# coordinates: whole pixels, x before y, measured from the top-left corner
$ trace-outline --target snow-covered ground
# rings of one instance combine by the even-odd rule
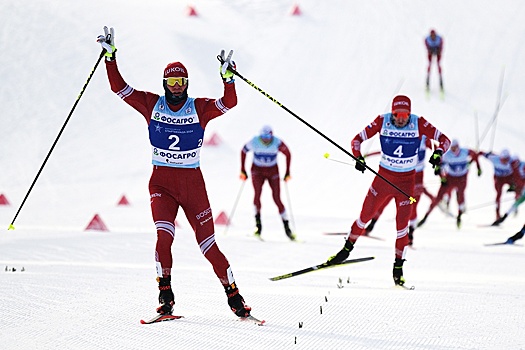
[[[436,209],[422,228],[416,231],[415,249],[409,251],[404,269],[407,283],[416,287],[412,292],[393,288],[392,278],[395,232],[393,205],[388,206],[372,233],[385,240],[360,239],[351,257],[375,256],[375,260],[273,282],[267,278],[323,262],[342,247],[342,237],[321,234],[349,230],[374,175],[355,171],[348,156],[244,82],[237,80],[239,106],[210,123],[205,136],[217,135],[223,142],[203,149],[201,162],[215,218],[222,212],[231,217],[231,226],[216,225],[217,242],[229,260],[241,291],[256,316],[267,320],[265,328],[238,321],[227,307],[224,292],[207,261],[202,256],[183,213],[179,214],[174,253],[173,285],[176,297],[176,312],[186,317],[180,321],[144,326],[138,320],[152,316],[157,305],[154,259],[155,229],[150,217],[147,184],[151,170],[147,131],[144,119],[111,92],[102,63],[96,71],[16,221],[14,231],[6,231],[98,58],[100,48],[95,39],[105,25],[115,27],[119,66],[127,82],[138,89],[160,92],[163,67],[171,61],[182,61],[190,71],[190,96],[220,97],[222,87],[215,56],[223,49],[232,49],[240,73],[347,150],[351,139],[378,114],[387,110],[396,92],[411,96],[413,109],[464,146],[498,152],[505,148],[525,159],[525,119],[520,116],[525,107],[525,3],[518,1],[346,1],[196,0],[192,2],[154,1],[4,1],[0,5],[2,32],[0,43],[0,191],[11,205],[0,205],[0,284],[0,342],[5,349],[155,349],[166,346],[178,349],[282,348],[319,349],[524,349],[523,331],[525,302],[524,245],[487,247],[483,244],[503,240],[523,227],[523,208],[498,228],[479,228],[495,219],[491,164],[482,159],[483,176],[470,175],[467,191],[467,211],[460,231],[454,220]],[[268,188],[263,191],[263,243],[249,236],[254,228],[251,183],[242,188],[238,178],[241,146],[268,123],[292,150],[292,180],[281,191],[301,243],[290,243],[285,236]],[[447,96],[440,100],[433,70],[431,97],[425,97],[426,52],[422,40],[432,27],[445,37],[443,71]],[[94,215],[98,213],[110,230],[106,232],[83,231]],[[435,194],[439,183],[428,168],[425,184]],[[502,109],[492,125],[501,82]],[[364,145],[370,152],[379,149],[377,138]],[[512,204],[512,194],[504,193],[503,210]],[[297,3],[303,15],[290,16],[293,5]],[[194,6],[199,16],[187,17],[188,5]],[[131,205],[115,205],[124,194]],[[422,198],[419,211],[427,210],[428,198]]]

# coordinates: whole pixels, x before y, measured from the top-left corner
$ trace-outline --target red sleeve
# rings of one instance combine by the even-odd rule
[[[105,61],[106,65],[106,69],[111,88],[111,90],[132,107],[144,116],[149,125],[151,118],[151,114],[154,107],[158,100],[159,95],[153,93],[135,90],[125,82],[118,69],[116,61]]]
[[[289,149],[284,142],[281,141],[281,143],[278,148],[279,151],[283,153],[286,157],[286,174],[289,174],[290,172],[291,157],[291,153]]]
[[[469,155],[471,158],[476,164],[478,170],[480,169],[480,165],[478,157],[478,154],[474,151],[469,149],[468,151]]]
[[[245,167],[246,155],[246,153],[243,146],[243,149],[241,151],[241,172],[246,172]]]
[[[224,83],[224,92],[223,97],[219,99],[199,98],[195,98],[195,104],[196,110],[202,127],[204,130],[208,122],[217,117],[222,115],[237,105],[237,98],[236,91],[234,83]]]
[[[449,149],[450,145],[450,141],[448,137],[435,127],[423,117],[419,116],[418,124],[419,130],[420,135],[426,135],[430,139],[436,140],[440,144],[436,148],[436,150],[442,150],[444,154]]]
[[[366,140],[372,137],[381,130],[382,125],[383,121],[383,115],[378,115],[375,120],[353,138],[351,145],[352,152],[355,157],[359,157],[362,156],[360,149],[361,149],[361,143]]]

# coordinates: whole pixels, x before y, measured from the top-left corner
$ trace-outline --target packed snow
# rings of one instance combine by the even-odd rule
[[[371,234],[381,239],[359,238],[351,258],[374,256],[372,261],[328,269],[278,281],[269,278],[321,263],[343,247],[343,236],[323,235],[330,232],[347,232],[358,214],[374,174],[355,171],[353,160],[322,136],[349,150],[351,139],[378,115],[389,110],[393,95],[406,93],[412,100],[412,112],[423,116],[463,147],[499,153],[505,148],[525,160],[525,98],[525,2],[512,0],[420,1],[221,0],[167,1],[73,1],[3,0],[0,5],[2,29],[0,64],[0,194],[5,202],[0,209],[0,289],[0,342],[5,349],[371,349],[524,349],[525,251],[522,240],[511,246],[484,246],[511,237],[525,224],[522,207],[499,227],[480,227],[495,221],[493,170],[487,159],[481,159],[482,177],[470,172],[462,229],[457,229],[455,219],[436,209],[415,235],[414,248],[408,251],[403,272],[411,291],[394,287],[392,277],[396,229],[393,203],[387,207]],[[237,78],[238,106],[209,124],[205,135],[220,142],[203,147],[201,164],[215,219],[225,214],[231,224],[216,224],[216,241],[230,263],[241,292],[255,317],[266,319],[265,327],[239,321],[229,309],[223,289],[200,250],[182,210],[177,218],[173,274],[175,313],[185,316],[181,320],[141,326],[139,320],[154,316],[158,298],[154,258],[156,234],[149,207],[150,149],[145,119],[111,92],[102,61],[81,97],[77,100],[102,51],[96,40],[105,25],[114,27],[118,64],[126,81],[136,89],[162,93],[162,71],[169,62],[182,61],[189,70],[189,96],[219,98],[223,91],[216,54],[233,48],[238,71],[271,98]],[[291,181],[282,184],[281,193],[299,242],[288,241],[268,186],[263,189],[262,221],[264,242],[255,239],[252,183],[239,180],[241,147],[267,123],[292,151]],[[433,67],[429,97],[424,90],[427,60],[424,39],[432,27],[444,38],[443,67],[445,97],[439,95],[437,73]],[[75,103],[79,102],[14,223],[16,230],[7,230]],[[437,193],[439,182],[428,165],[424,183],[431,193]],[[84,230],[97,213],[108,231]],[[503,193],[502,211],[513,204],[513,193]],[[378,151],[378,137],[364,144],[365,151]],[[418,208],[420,215],[428,208],[429,200],[424,196]],[[285,110],[280,103],[311,125],[318,133]],[[455,215],[458,207],[453,196],[449,209]],[[366,161],[377,170],[377,156]],[[130,205],[117,205],[124,195]]]

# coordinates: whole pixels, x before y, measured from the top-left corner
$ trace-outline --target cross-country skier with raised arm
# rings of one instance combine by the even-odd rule
[[[171,249],[175,234],[175,221],[179,208],[183,209],[187,218],[193,229],[202,253],[211,264],[216,275],[224,287],[231,310],[239,317],[249,317],[251,309],[240,294],[234,279],[229,262],[220,250],[215,240],[214,223],[206,189],[200,166],[200,152],[203,142],[206,125],[213,119],[222,115],[238,103],[232,71],[221,69],[224,89],[224,96],[218,99],[188,97],[188,72],[185,66],[179,62],[169,63],[164,70],[162,82],[164,90],[163,95],[137,90],[127,84],[121,75],[117,66],[113,27],[110,31],[104,26],[105,35],[99,36],[98,41],[107,52],[105,62],[111,90],[143,116],[148,126],[152,155],[153,169],[149,184],[151,210],[157,233],[155,256],[160,305],[156,311],[162,315],[171,315],[175,301],[171,285],[171,275],[173,262]],[[230,57],[222,57],[229,63]]]
[[[449,139],[423,117],[411,113],[411,101],[407,96],[399,95],[393,98],[392,107],[392,112],[377,116],[375,120],[353,138],[351,145],[353,154],[357,159],[355,168],[363,173],[366,169],[361,151],[361,144],[375,135],[379,134],[381,145],[381,157],[378,174],[382,176],[407,194],[414,193],[416,166],[418,162],[418,153],[422,135],[439,143],[429,161],[434,167],[439,169],[443,152],[447,151],[450,145]],[[393,277],[395,285],[404,285],[405,281],[402,269],[408,244],[408,233],[409,221],[412,210],[410,200],[407,196],[378,176],[376,176],[373,181],[365,198],[360,215],[353,224],[350,231],[346,237],[344,246],[342,250],[327,260],[327,264],[339,263],[347,259],[357,240],[365,231],[366,224],[370,221],[385,201],[395,200],[396,206],[396,219],[397,237],[395,245],[395,260],[393,270]]]

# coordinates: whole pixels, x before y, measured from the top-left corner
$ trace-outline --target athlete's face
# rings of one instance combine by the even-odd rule
[[[262,144],[270,144],[272,142],[273,136],[265,137],[267,136],[262,136],[260,137],[262,142],[264,143]]]
[[[409,117],[409,113],[405,112],[393,112],[392,115],[392,122],[394,125],[395,126],[399,128],[405,127],[408,123],[410,118]]]

